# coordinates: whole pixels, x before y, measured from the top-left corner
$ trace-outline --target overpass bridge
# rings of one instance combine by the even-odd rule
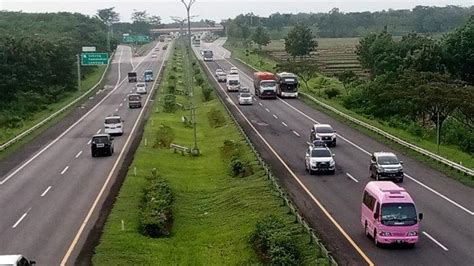
[[[182,30],[187,31],[187,27],[185,26],[182,28],[167,28],[151,29],[150,32],[152,34],[168,34],[172,32],[179,32]],[[191,27],[191,32],[214,32],[223,31],[224,29],[224,27],[220,25],[219,26],[211,27]]]

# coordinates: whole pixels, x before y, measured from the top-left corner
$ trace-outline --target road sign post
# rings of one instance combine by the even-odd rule
[[[77,59],[77,83],[78,81],[77,88],[79,92],[81,89],[81,66],[80,55],[78,54],[76,55]]]
[[[94,65],[106,65],[108,62],[108,53],[82,53],[81,58],[82,61],[81,62],[83,66]]]

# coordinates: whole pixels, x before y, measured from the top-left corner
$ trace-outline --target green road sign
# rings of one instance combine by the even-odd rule
[[[106,65],[108,62],[108,53],[82,53],[81,56],[81,64],[84,65]]]
[[[150,40],[149,36],[143,35],[123,35],[123,42],[126,43],[133,43],[137,42],[144,43],[150,42]]]

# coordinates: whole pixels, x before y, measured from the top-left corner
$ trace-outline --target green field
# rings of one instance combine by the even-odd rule
[[[0,128],[0,143],[4,143],[43,120],[50,115],[65,106],[88,90],[97,83],[105,70],[106,66],[98,66],[93,72],[86,76],[86,77],[81,83],[81,90],[69,93],[62,99],[56,103],[48,105],[46,109],[31,115],[28,120],[24,120],[21,127],[15,128]],[[8,153],[12,152],[17,147],[40,133],[66,114],[68,112],[64,112],[46,124],[39,128],[33,133],[29,135],[23,140],[15,144],[6,150],[0,152],[0,158],[2,158]]]
[[[195,89],[197,104],[197,135],[201,156],[195,157],[175,153],[171,150],[154,147],[157,132],[162,125],[170,126],[175,134],[174,143],[189,147],[193,147],[193,130],[181,122],[181,116],[189,117],[189,110],[180,109],[174,113],[162,113],[162,97],[155,102],[154,110],[147,122],[142,140],[111,212],[107,220],[100,242],[95,251],[93,265],[247,265],[260,264],[259,259],[249,243],[249,235],[255,227],[256,221],[269,214],[274,214],[283,219],[290,229],[302,254],[302,265],[325,265],[327,261],[319,256],[316,245],[309,244],[309,236],[302,229],[300,225],[294,223],[294,216],[288,214],[288,209],[282,205],[282,200],[278,197],[250,149],[245,143],[243,137],[227,115],[221,103],[215,98],[207,102],[203,102],[201,89]],[[170,236],[156,239],[145,237],[139,233],[139,207],[146,178],[153,168],[169,183],[174,195],[172,209],[174,219]],[[225,140],[234,140],[243,144],[244,158],[250,159],[254,174],[246,177],[231,177],[227,163],[221,156],[219,148]],[[168,63],[160,90],[167,92],[171,74],[177,77],[178,85],[183,80],[181,56],[175,56],[173,61]],[[206,114],[213,108],[225,113],[225,125],[218,128],[211,127]],[[184,96],[177,96],[177,101],[186,107],[188,99]],[[175,65],[179,71],[171,72]],[[178,50],[179,55],[185,54]]]

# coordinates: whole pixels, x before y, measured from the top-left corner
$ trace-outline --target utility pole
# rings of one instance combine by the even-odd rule
[[[107,24],[107,51],[110,55],[110,48],[111,50],[110,43],[110,38],[111,26],[110,22],[108,23]]]
[[[186,0],[181,0],[181,1],[185,7],[187,12],[188,28],[188,44],[187,48],[188,52],[188,73],[189,71],[188,80],[188,85],[190,86],[191,106],[191,110],[193,129],[194,139],[194,143],[193,154],[198,155],[199,151],[197,143],[196,118],[196,112],[194,98],[193,78],[192,76],[193,74],[191,68],[191,54],[192,50],[191,35],[190,13],[190,9],[193,4],[194,4],[196,0],[188,0],[186,3]]]
[[[440,138],[440,125],[439,110],[439,106],[437,109],[437,154],[439,155]]]
[[[78,54],[76,55],[77,61],[77,90],[80,91],[81,89],[81,64],[80,59],[81,61],[80,54]]]

